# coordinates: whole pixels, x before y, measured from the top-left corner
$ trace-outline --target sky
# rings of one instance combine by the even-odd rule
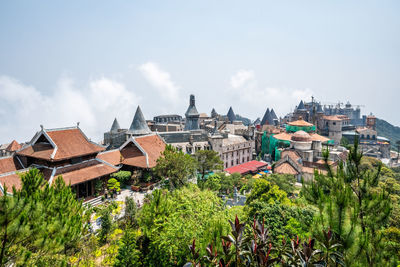
[[[285,1],[234,1],[186,1],[118,1],[8,1],[0,1],[0,144],[16,140],[20,142],[29,141],[42,124],[45,128],[74,126],[78,122],[89,138],[100,141],[104,132],[109,130],[115,116],[123,128],[128,128],[139,104],[147,120],[159,114],[184,114],[189,103],[189,94],[195,94],[198,112],[210,113],[213,106],[219,114],[226,114],[231,105],[236,113],[254,120],[262,116],[267,108],[274,108],[278,116],[283,116],[294,109],[301,99],[310,101],[312,96],[326,104],[349,101],[362,106],[362,113],[375,115],[396,125],[400,125],[398,102],[400,97],[400,1],[378,0]]]

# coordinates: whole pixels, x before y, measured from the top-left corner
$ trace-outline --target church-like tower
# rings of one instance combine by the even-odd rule
[[[199,128],[199,117],[200,115],[197,110],[195,104],[195,97],[194,95],[190,95],[190,101],[189,106],[185,114],[186,118],[185,130],[198,130]]]

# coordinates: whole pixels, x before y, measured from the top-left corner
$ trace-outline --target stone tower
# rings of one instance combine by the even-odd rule
[[[186,119],[185,130],[198,130],[199,128],[199,117],[200,115],[197,110],[195,104],[195,97],[194,95],[190,95],[190,99],[189,106],[185,114]]]

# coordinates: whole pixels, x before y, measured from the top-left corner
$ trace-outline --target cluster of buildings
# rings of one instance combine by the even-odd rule
[[[79,127],[79,122],[75,127],[52,129],[46,129],[42,126],[29,142],[21,144],[15,141],[0,147],[0,194],[12,193],[12,188],[21,189],[21,181],[19,175],[33,167],[38,168],[42,173],[46,181],[51,185],[60,174],[66,183],[71,185],[79,198],[87,198],[94,194],[99,183],[103,185],[110,175],[120,170],[129,170],[135,178],[139,179],[144,176],[151,175],[152,169],[168,144],[185,153],[192,155],[201,150],[215,150],[224,164],[224,168],[228,173],[237,172],[245,174],[254,174],[260,171],[294,175],[299,179],[311,179],[315,171],[323,173],[327,172],[322,153],[326,147],[329,151],[329,163],[333,168],[346,159],[348,151],[341,145],[345,138],[350,144],[358,137],[362,149],[366,155],[384,159],[390,157],[390,141],[376,134],[376,118],[372,115],[361,117],[359,107],[354,108],[349,102],[344,106],[325,106],[314,101],[306,102],[301,101],[294,111],[282,118],[278,117],[273,109],[268,108],[262,118],[250,123],[235,113],[231,106],[225,115],[219,114],[213,108],[210,115],[198,112],[194,95],[190,95],[189,104],[184,117],[177,114],[165,114],[156,116],[151,120],[146,120],[140,107],[137,108],[129,128],[122,128],[116,118],[113,122],[109,131],[105,132],[103,141],[100,145],[89,140]]]

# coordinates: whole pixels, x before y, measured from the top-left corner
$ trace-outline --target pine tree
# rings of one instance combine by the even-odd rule
[[[15,263],[18,265],[37,265],[44,264],[45,261],[49,263],[64,261],[63,258],[69,250],[75,247],[77,242],[80,238],[84,227],[84,211],[81,202],[77,201],[69,186],[66,186],[62,178],[58,177],[52,186],[47,183],[38,169],[33,169],[21,175],[22,187],[20,191],[13,190],[13,196],[1,196],[0,219],[0,233],[1,237],[0,264]]]
[[[132,229],[127,228],[121,240],[121,244],[118,250],[118,254],[116,258],[114,266],[117,267],[132,267],[141,266],[140,262],[139,261],[140,257],[140,253],[136,245],[136,236],[133,229]]]
[[[106,243],[109,235],[111,231],[112,226],[112,222],[111,211],[109,207],[104,207],[100,212],[101,216],[100,217],[101,226],[99,234],[99,239],[102,244]]]
[[[347,252],[347,260],[353,264],[356,258],[359,264],[371,266],[379,264],[383,250],[382,237],[382,231],[389,218],[391,210],[391,205],[388,193],[378,187],[381,167],[380,164],[374,173],[369,170],[362,170],[361,166],[362,153],[358,151],[358,140],[351,148],[346,164],[339,164],[337,170],[333,171],[328,163],[329,151],[324,151],[324,158],[328,172],[327,176],[316,173],[313,181],[310,184],[304,183],[302,193],[308,201],[318,207],[320,215],[315,218],[316,229],[315,234],[322,229],[330,228],[343,245],[344,252]]]
[[[136,222],[136,216],[138,208],[133,198],[131,197],[126,197],[125,200],[125,213],[124,215],[126,224],[129,226],[133,226]]]

